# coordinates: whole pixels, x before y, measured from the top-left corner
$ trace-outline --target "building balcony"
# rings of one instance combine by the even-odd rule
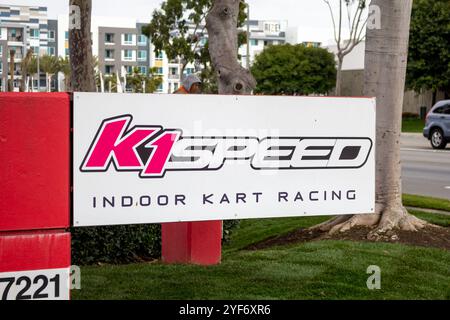
[[[22,55],[15,55],[14,58],[14,62],[17,63],[22,61],[23,57]],[[8,60],[7,58],[8,64],[11,60],[9,56],[8,54]]]
[[[9,36],[7,37],[7,41],[14,42],[23,42],[24,40],[23,36],[22,35],[18,35],[16,36]]]
[[[168,79],[180,79],[180,75],[178,74],[169,74],[168,77]]]

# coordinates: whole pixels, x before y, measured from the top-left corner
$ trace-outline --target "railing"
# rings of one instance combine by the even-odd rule
[[[23,40],[23,36],[21,35],[17,35],[19,36],[8,36],[7,39],[8,41],[17,42],[22,42]]]

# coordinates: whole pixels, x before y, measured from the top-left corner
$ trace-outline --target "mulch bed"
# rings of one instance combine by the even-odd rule
[[[376,242],[399,243],[409,245],[444,249],[450,251],[450,228],[436,227],[427,227],[417,232],[395,230],[395,232],[388,232],[375,240],[370,240],[366,237],[372,229],[364,227],[354,227],[351,231],[343,232],[339,232],[333,235],[317,230],[300,229],[285,235],[267,239],[261,242],[252,245],[245,248],[245,250],[257,250],[269,248],[273,246],[307,242],[311,241],[328,240],[342,240],[359,241]]]

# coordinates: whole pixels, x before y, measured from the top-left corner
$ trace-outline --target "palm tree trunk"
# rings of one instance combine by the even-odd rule
[[[9,63],[10,78],[8,82],[8,90],[9,92],[13,92],[14,90],[14,75],[15,57],[15,52],[16,51],[12,50],[10,52],[10,65]]]
[[[79,7],[80,16],[75,18],[80,20],[80,28],[73,27],[69,32],[69,41],[71,69],[71,86],[74,91],[83,92],[96,92],[94,67],[93,66],[93,61],[91,35],[91,22],[92,0],[70,0],[70,5]]]

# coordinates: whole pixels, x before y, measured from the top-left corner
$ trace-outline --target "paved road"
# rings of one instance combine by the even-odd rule
[[[425,195],[441,198],[450,199],[450,143],[445,150],[436,151],[432,149],[428,141],[420,134],[403,134],[401,141],[402,168],[403,180],[403,193]]]

